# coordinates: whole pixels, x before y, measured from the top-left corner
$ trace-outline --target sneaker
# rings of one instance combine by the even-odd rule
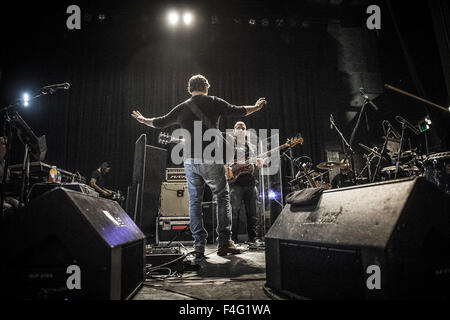
[[[228,253],[233,254],[241,254],[244,250],[240,248],[239,248],[235,245],[234,241],[230,240],[228,243],[220,244],[219,244],[218,248],[217,255],[222,256],[226,256]]]

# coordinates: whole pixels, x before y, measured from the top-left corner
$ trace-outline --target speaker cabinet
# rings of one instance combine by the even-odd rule
[[[132,183],[128,190],[127,203],[126,208],[132,218],[147,237],[148,242],[154,243],[156,240],[156,220],[158,213],[160,195],[161,191],[160,186],[165,177],[165,172],[167,161],[167,150],[153,146],[147,145],[147,137],[143,133],[136,142],[135,148]]]
[[[160,215],[166,217],[189,217],[189,198],[188,191],[187,182],[176,183],[170,182],[163,182],[161,185],[161,196]]]
[[[62,188],[58,188],[47,192],[31,201],[28,206],[3,219],[1,235],[3,261],[2,282],[6,286],[2,288],[2,294],[14,299],[129,299],[141,286],[144,280],[145,262],[145,237],[129,216],[123,210],[117,202]]]
[[[275,291],[293,298],[326,299],[397,299],[450,298],[450,198],[422,177],[325,191],[315,209],[293,210],[290,205],[286,206],[265,236],[266,258],[267,286]]]

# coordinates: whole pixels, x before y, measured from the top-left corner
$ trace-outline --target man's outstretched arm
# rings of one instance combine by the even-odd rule
[[[133,117],[139,122],[153,128],[155,128],[155,126],[153,124],[153,122],[154,118],[147,118],[142,115],[139,111],[133,111],[131,115]]]
[[[255,104],[254,106],[244,106],[244,107],[246,111],[246,116],[250,115],[251,114],[260,110],[267,102],[265,98],[260,98]]]

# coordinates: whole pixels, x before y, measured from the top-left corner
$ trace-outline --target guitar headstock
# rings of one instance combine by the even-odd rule
[[[295,136],[297,137],[287,139],[286,144],[288,146],[291,148],[299,144],[303,144],[304,140],[300,135]]]
[[[172,136],[170,134],[163,132],[161,132],[158,137],[158,143],[162,145],[166,145],[172,142]]]

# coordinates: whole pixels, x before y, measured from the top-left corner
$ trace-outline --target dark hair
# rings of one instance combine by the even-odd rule
[[[111,168],[111,167],[108,162],[104,162],[100,165],[99,169],[100,168],[102,173],[104,173],[105,172],[107,168]]]
[[[188,92],[191,93],[197,91],[206,92],[206,91],[210,86],[210,85],[207,79],[202,75],[198,74],[191,77],[188,82]]]

